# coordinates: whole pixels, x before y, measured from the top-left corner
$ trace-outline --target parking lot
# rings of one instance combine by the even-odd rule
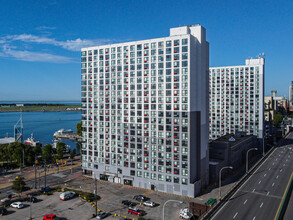
[[[138,203],[137,208],[146,212],[145,219],[156,220],[161,220],[162,218],[163,204],[168,200],[175,200],[184,201],[183,205],[177,202],[168,202],[165,208],[165,220],[170,219],[174,220],[179,219],[179,213],[180,209],[189,206],[189,201],[194,201],[194,199],[161,193],[154,191],[138,188],[131,187],[103,181],[98,181],[97,188],[98,195],[101,196],[101,200],[99,200],[97,205],[98,209],[113,214],[105,219],[119,219],[122,217],[126,217],[132,219],[137,219],[137,216],[128,214],[128,206],[123,205],[121,202],[124,200],[129,200]],[[75,188],[81,188],[85,191],[93,192],[94,188],[94,183],[93,179],[84,177],[79,180],[75,180],[68,185]],[[156,207],[147,207],[141,204],[132,198],[136,195],[144,195],[157,204]],[[114,217],[115,213],[119,217]]]
[[[57,192],[49,196],[45,195],[35,196],[39,201],[31,204],[31,208],[29,202],[23,202],[25,208],[19,209],[13,208],[11,207],[7,208],[8,214],[1,217],[1,219],[22,220],[28,219],[30,215],[30,208],[31,210],[31,215],[34,219],[38,220],[42,220],[44,215],[51,214],[55,214],[59,217],[64,218],[68,220],[73,220],[90,219],[94,210],[89,203],[82,200],[78,197],[76,197],[70,200],[62,201],[58,198],[61,193]]]
[[[218,192],[216,191],[211,193],[197,198],[191,198],[173,195],[145,189],[139,188],[103,181],[97,181],[97,194],[102,198],[98,201],[97,208],[111,214],[105,219],[114,220],[119,220],[123,218],[135,219],[139,216],[128,214],[128,206],[122,204],[123,199],[138,203],[136,206],[139,210],[145,211],[144,219],[155,220],[162,220],[163,206],[167,200],[178,200],[174,202],[168,202],[165,208],[165,219],[175,220],[179,219],[179,212],[181,208],[189,207],[189,201],[204,203]],[[67,201],[61,201],[59,198],[60,192],[57,192],[50,196],[42,195],[36,197],[41,201],[32,204],[31,211],[31,216],[35,219],[42,219],[44,215],[51,214],[55,214],[59,217],[65,218],[69,220],[85,220],[92,219],[92,216],[95,212],[95,208],[89,203],[77,197]],[[80,171],[68,176],[62,176],[55,174],[50,177],[55,182],[59,182],[58,186],[81,190],[87,192],[94,192],[95,184],[94,180],[91,177],[83,176]],[[29,203],[23,203],[27,205],[22,209],[8,208],[9,214],[1,218],[3,219],[28,219],[30,212],[30,208]],[[132,198],[136,195],[142,195],[149,198],[152,201],[156,203],[156,207],[147,207]],[[181,201],[185,202],[181,204],[177,202]]]

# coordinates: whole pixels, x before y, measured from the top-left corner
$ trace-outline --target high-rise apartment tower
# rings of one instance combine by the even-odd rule
[[[264,117],[264,65],[265,61],[264,58],[257,58],[255,59],[246,59],[246,64],[238,66],[216,67],[211,67],[209,70],[209,100],[210,104],[209,109],[209,138],[212,140],[229,133],[245,132],[247,134],[251,134],[256,135],[261,142],[263,137]]]
[[[82,159],[82,166],[85,171],[90,171],[95,178],[181,195],[194,196],[198,194],[201,187],[208,182],[208,78],[209,56],[209,44],[206,40],[206,31],[201,25],[194,25],[171,28],[169,37],[84,48],[81,53],[82,73],[82,126],[83,130]]]

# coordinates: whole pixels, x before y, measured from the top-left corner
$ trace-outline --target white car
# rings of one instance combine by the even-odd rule
[[[68,191],[60,194],[60,199],[64,201],[72,198],[76,195],[76,193],[72,191]]]
[[[23,202],[15,202],[10,205],[11,207],[20,209],[24,207],[25,206],[21,203]]]
[[[179,217],[185,219],[191,219],[193,216],[194,215],[190,213],[188,208],[185,208],[180,210]]]
[[[143,205],[151,207],[154,207],[155,205],[155,203],[151,201],[147,201],[143,202]]]

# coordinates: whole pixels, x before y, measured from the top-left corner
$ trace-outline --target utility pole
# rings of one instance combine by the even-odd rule
[[[34,164],[35,172],[34,183],[34,187],[36,190],[37,186],[36,180],[37,178],[37,162],[39,161],[35,160],[35,166]]]
[[[37,188],[40,188],[41,177],[40,176],[41,172],[39,172],[39,187]]]
[[[24,166],[24,149],[22,150],[23,154],[23,168]]]
[[[95,216],[97,216],[97,180],[95,175],[94,174],[95,182]]]
[[[30,194],[30,204],[29,215],[29,219],[32,219],[31,215],[31,211],[32,201],[32,196]]]
[[[44,178],[45,184],[45,189],[46,187],[46,178],[47,166],[45,162],[45,180]]]

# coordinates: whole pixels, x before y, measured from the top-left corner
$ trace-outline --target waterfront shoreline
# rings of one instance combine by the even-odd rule
[[[0,107],[0,113],[19,112],[76,112],[81,111],[81,106],[79,105],[70,105],[54,106],[50,105],[52,106],[20,106],[4,107]]]

